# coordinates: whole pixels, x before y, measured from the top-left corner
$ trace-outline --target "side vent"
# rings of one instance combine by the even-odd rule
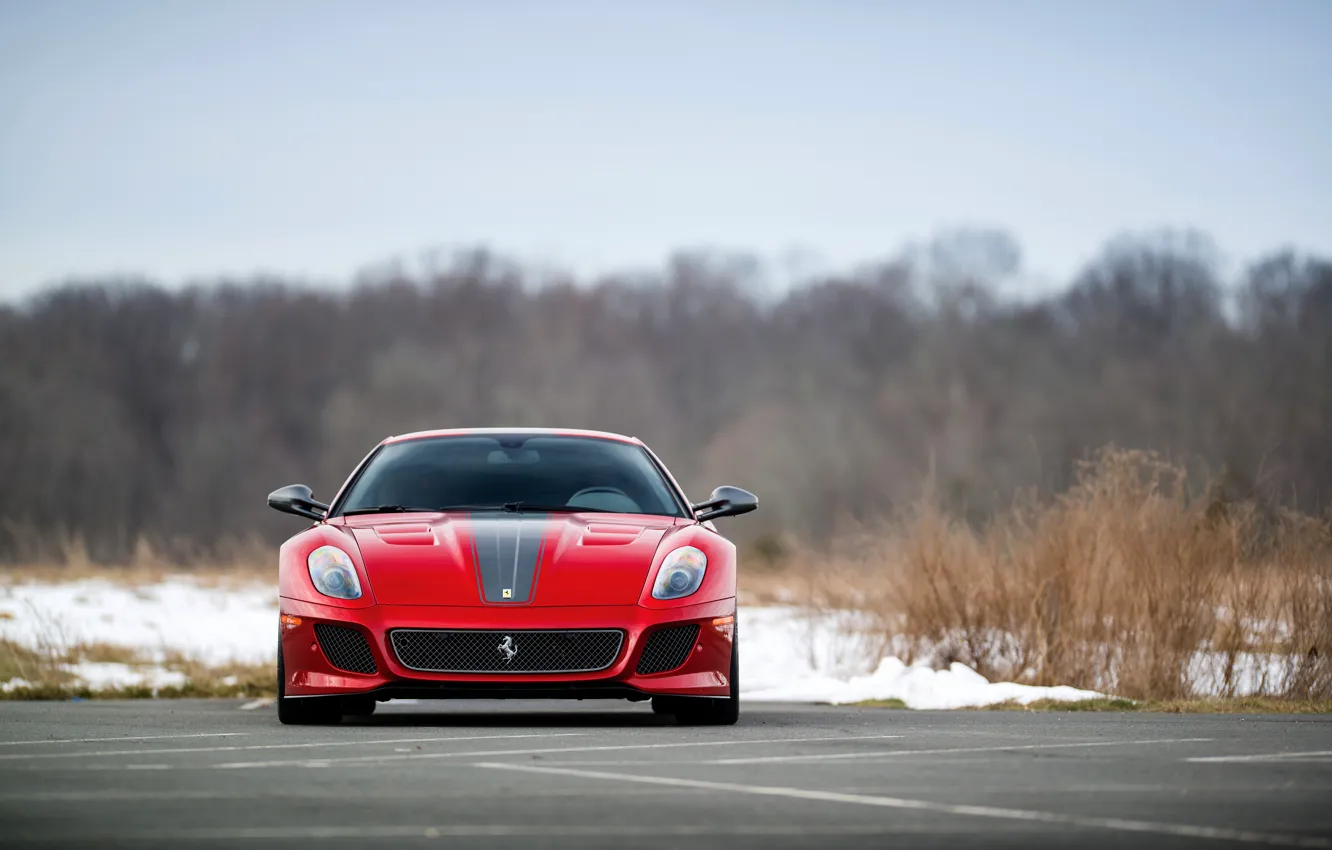
[[[668,672],[682,666],[687,660],[696,643],[699,632],[699,624],[689,624],[660,629],[649,636],[636,669],[637,674],[646,675]]]
[[[349,672],[363,674],[373,674],[378,671],[373,655],[363,634],[358,630],[347,627],[319,623],[314,626],[317,639],[324,655],[333,667]]]

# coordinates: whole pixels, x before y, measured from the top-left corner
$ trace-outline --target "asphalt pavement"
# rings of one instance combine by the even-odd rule
[[[0,702],[0,847],[146,846],[587,848],[1002,847],[1120,847],[1287,846],[1332,848],[1332,716],[1185,716],[1149,714],[942,712],[749,704],[736,727],[680,727],[631,703],[457,702],[383,705],[375,716],[333,727],[282,727],[270,706],[242,711],[240,700],[37,703]]]

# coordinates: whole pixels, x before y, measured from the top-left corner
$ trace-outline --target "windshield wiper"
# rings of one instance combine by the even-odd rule
[[[342,511],[341,515],[346,516],[383,513],[406,513],[411,512],[434,513],[440,510],[436,508],[408,506],[393,504],[368,507],[356,508]]]
[[[602,512],[609,513],[616,512],[601,508],[566,505],[544,505],[518,501],[505,503],[499,508],[506,512],[515,513],[525,512],[544,513]]]

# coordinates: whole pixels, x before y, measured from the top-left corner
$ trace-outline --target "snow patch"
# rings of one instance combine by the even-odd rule
[[[1025,704],[1041,699],[1072,701],[1101,697],[1099,693],[1065,686],[1040,687],[1008,682],[993,683],[970,668],[955,662],[946,670],[934,670],[923,664],[908,666],[895,656],[881,659],[874,673],[842,679],[810,673],[778,686],[752,691],[742,688],[745,699],[758,701],[813,702],[843,704],[871,700],[899,699],[912,709],[948,709],[989,705],[1012,701]]]
[[[212,587],[187,577],[173,577],[158,583],[132,587],[101,580],[82,580],[63,583],[27,583],[0,586],[0,636],[29,647],[69,647],[85,643],[104,643],[137,649],[149,657],[160,657],[165,651],[174,650],[212,665],[233,661],[260,663],[274,659],[276,654],[278,600],[275,586]]]
[[[114,662],[82,662],[75,664],[62,665],[80,683],[95,691],[119,688],[146,686],[155,690],[166,687],[182,687],[188,682],[187,677],[181,672],[168,670],[156,665],[137,666]]]
[[[868,700],[899,699],[913,709],[946,709],[988,705],[1011,701],[1026,704],[1039,699],[1073,701],[1104,696],[1096,692],[1068,687],[1039,687],[1007,682],[992,683],[967,666],[955,662],[945,670],[935,670],[926,662],[909,665],[885,652],[892,649],[892,639],[875,630],[875,621],[860,612],[841,611],[812,613],[791,606],[743,609],[739,618],[741,657],[741,692],[747,700],[844,704]]]

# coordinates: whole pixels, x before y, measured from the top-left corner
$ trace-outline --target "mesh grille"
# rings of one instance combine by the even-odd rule
[[[636,672],[643,675],[667,672],[683,666],[695,644],[699,631],[699,624],[690,624],[661,629],[650,635],[639,661]]]
[[[427,672],[506,673],[564,673],[601,671],[611,666],[618,655],[623,639],[621,630],[577,630],[543,631],[395,630],[389,634],[398,660],[409,669]]]
[[[320,623],[313,626],[322,651],[332,666],[345,671],[364,674],[373,674],[377,672],[377,666],[365,637],[360,631],[351,628]]]

